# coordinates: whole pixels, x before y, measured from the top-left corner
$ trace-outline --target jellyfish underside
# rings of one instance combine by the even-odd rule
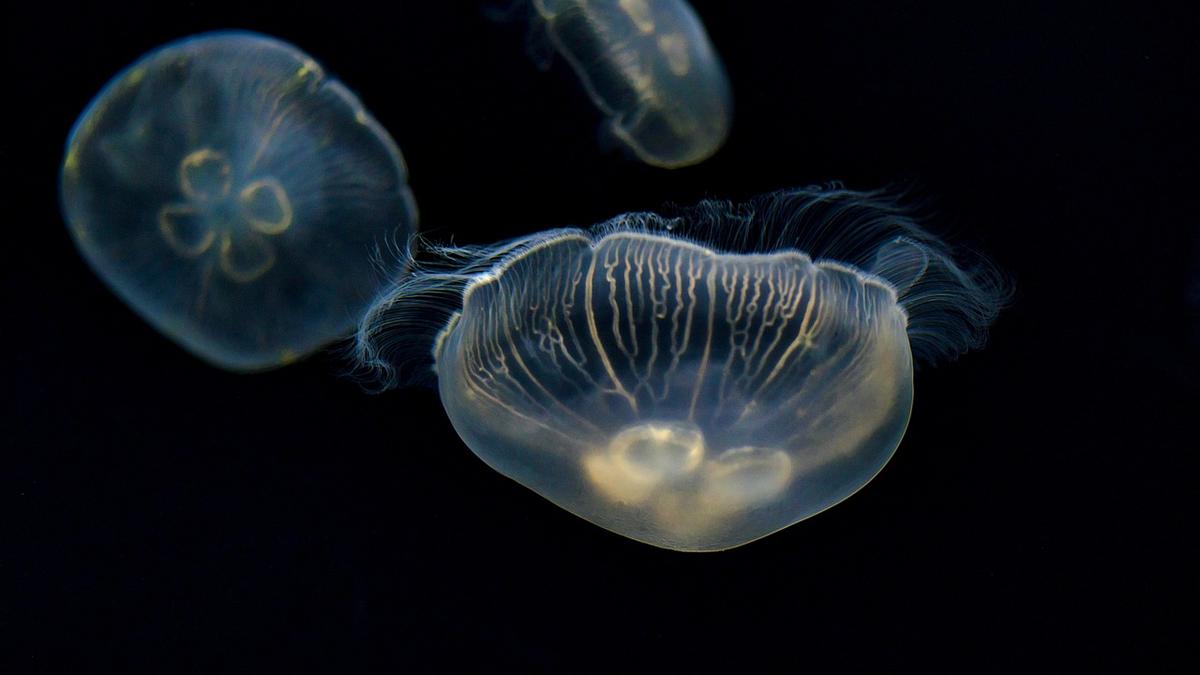
[[[417,217],[400,151],[345,86],[326,77],[318,64],[291,46],[263,36],[244,33],[217,33],[186,39],[151,52],[112,81],[84,113],[70,136],[62,174],[62,208],[77,244],[96,272],[146,320],[203,359],[231,370],[255,370],[285,364],[348,332],[382,283],[370,259],[375,245],[384,238],[411,233]]]
[[[644,234],[610,234],[596,241],[580,231],[549,237],[468,288],[462,308],[437,341],[436,361],[440,392],[448,414],[468,446],[491,466],[579,516],[628,537],[679,550],[720,550],[755,540],[833,505],[869,481],[891,457],[906,427],[912,400],[912,366],[903,313],[891,288],[873,277],[833,263],[812,263],[804,254],[721,255],[698,246]]]
[[[647,0],[535,0],[534,4],[549,40],[575,71],[593,102],[607,118],[606,129],[621,143],[647,164],[668,168],[694,165],[715,153],[727,136],[731,119],[731,97],[727,77],[698,17],[685,1],[651,2]]]

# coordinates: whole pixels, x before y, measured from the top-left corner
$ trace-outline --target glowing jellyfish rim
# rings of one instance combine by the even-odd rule
[[[77,117],[68,134],[58,175],[59,207],[77,250],[103,284],[140,318],[189,354],[211,365],[234,372],[258,372],[285,366],[350,335],[373,297],[389,280],[374,264],[379,243],[401,231],[403,237],[419,230],[419,213],[410,186],[408,165],[397,143],[356,94],[299,46],[271,35],[241,29],[208,31],[173,39],[145,51],[106,80]],[[178,144],[186,134],[194,134],[203,148],[182,147],[177,190],[167,193],[161,185],[126,181],[122,195],[139,195],[125,215],[108,222],[95,211],[101,187],[121,181],[92,165],[114,133],[128,133],[140,113],[143,124],[162,124],[171,106],[188,106],[189,86],[230,87],[209,118],[195,114],[209,126],[206,138],[180,121],[157,131],[146,146]],[[288,299],[273,306],[254,304],[262,318],[236,335],[225,335],[217,321],[189,304],[187,293],[159,291],[165,279],[138,278],[149,256],[137,254],[121,259],[112,252],[150,231],[145,209],[158,193],[167,201],[158,209],[155,224],[163,243],[179,260],[160,256],[159,263],[170,280],[185,286],[202,269],[230,288],[219,291],[225,314],[246,314],[245,291],[282,262],[285,278],[275,278],[257,295]],[[364,204],[314,205],[314,192],[298,189],[275,171],[298,171],[284,160],[289,137],[307,143],[300,152],[323,172],[304,177],[310,190],[372,189]],[[189,174],[185,169],[190,159],[224,165],[223,191],[210,210],[200,210]],[[355,273],[328,290],[295,292],[298,275],[335,267],[342,257],[358,250],[357,241],[362,243]],[[276,167],[258,176],[238,162],[248,154]],[[255,237],[266,242],[249,248],[260,257],[237,258],[236,241]],[[332,170],[333,151],[348,154],[336,166],[372,167],[353,176]],[[169,96],[160,103],[142,100],[147,81]],[[292,102],[264,121],[268,100],[274,95]],[[291,136],[277,135],[270,124],[290,115]],[[348,218],[369,207],[389,216]],[[219,129],[213,122],[221,117],[246,128]],[[196,76],[174,74],[171,69],[195,68]],[[139,160],[135,149],[120,159],[127,164]],[[204,80],[224,71],[229,81]],[[321,247],[321,240],[342,242],[335,248]],[[331,214],[339,213],[343,220],[332,227]],[[217,100],[193,96],[192,104]],[[333,140],[334,151],[317,142]],[[233,215],[218,217],[219,208]]]
[[[952,357],[983,342],[987,328],[1005,299],[1007,281],[980,256],[970,270],[959,265],[948,246],[919,227],[887,192],[860,193],[833,186],[775,192],[738,206],[725,202],[704,202],[671,219],[650,213],[625,214],[587,230],[556,229],[490,246],[427,246],[430,260],[417,265],[415,273],[383,294],[362,321],[356,346],[357,363],[376,374],[384,387],[415,380],[414,373],[397,371],[418,361],[437,367],[440,394],[454,427],[467,446],[490,466],[575,515],[628,538],[675,550],[702,551],[732,548],[776,532],[840,503],[871,481],[893,455],[906,430],[911,409],[913,364]],[[585,456],[570,455],[574,467],[558,473],[552,453],[522,443],[519,425],[502,426],[459,402],[457,388],[446,383],[465,370],[459,364],[446,371],[442,362],[449,341],[462,337],[461,325],[476,294],[501,286],[514,267],[568,239],[587,244],[590,254],[621,238],[660,241],[662,250],[692,249],[715,259],[771,261],[780,259],[856,280],[867,293],[886,295],[903,323],[894,338],[880,337],[875,344],[893,340],[892,356],[877,363],[899,374],[892,389],[883,389],[874,423],[842,446],[869,450],[864,459],[840,455],[829,461],[842,464],[827,471],[827,461],[808,465],[805,470],[819,469],[816,478],[833,484],[819,488],[813,501],[789,500],[788,509],[753,522],[763,505],[756,502],[741,512],[708,512],[717,522],[684,523],[676,532],[676,523],[629,524],[627,515],[605,513],[593,495],[573,497]],[[670,438],[675,449],[689,445],[687,428],[667,429],[676,418],[649,420],[634,417],[640,439]],[[676,452],[677,464],[650,468],[689,472],[708,459],[701,444],[694,452]],[[679,502],[688,495],[675,490],[651,506],[669,505],[677,519],[681,507],[705,507],[705,502]],[[843,395],[853,402],[873,401],[869,388],[851,381],[852,389]],[[792,463],[821,456],[798,454],[802,448],[783,446]],[[852,428],[864,414],[863,409],[842,407]],[[744,518],[744,532],[724,528],[729,518]],[[521,290],[502,296],[503,302],[520,303]],[[629,491],[633,506],[618,498],[621,508],[639,507],[637,495]],[[607,430],[611,440],[622,436],[628,427]],[[768,483],[749,483],[750,490],[773,490]],[[535,310],[533,302],[516,306],[515,313]],[[770,452],[743,456],[771,462]],[[446,365],[461,363],[462,355],[455,350]],[[511,288],[519,289],[527,279],[517,274]],[[718,443],[726,452],[743,448]],[[625,452],[635,440],[616,445]],[[551,486],[536,481],[551,475]],[[593,276],[582,283],[590,292]],[[845,343],[836,343],[834,353],[842,351]],[[872,378],[878,367],[863,370]],[[815,255],[798,250],[801,243]],[[532,333],[520,337],[529,345]],[[491,333],[489,339],[512,332]]]

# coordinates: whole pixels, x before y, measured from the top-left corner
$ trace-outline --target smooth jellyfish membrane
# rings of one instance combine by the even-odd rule
[[[405,240],[415,230],[417,215],[400,150],[354,95],[297,48],[263,35],[224,31],[188,38],[150,52],[111,81],[88,107],[70,133],[61,175],[61,206],[75,242],[96,273],[145,320],[204,360],[231,370],[250,371],[286,364],[351,331],[385,281],[371,260],[377,243],[394,235]]]
[[[430,350],[441,398],[455,429],[469,447],[489,465],[578,516],[632,539],[671,549],[698,551],[732,548],[792,525],[845,499],[873,478],[893,454],[906,430],[913,402],[913,360],[938,361],[980,344],[1005,295],[1001,277],[981,259],[970,270],[955,262],[947,245],[921,229],[888,195],[835,188],[776,192],[741,206],[709,201],[669,219],[650,213],[626,214],[588,230],[560,229],[489,247],[429,248],[432,259],[382,297],[363,319],[357,342],[360,362],[394,385],[424,347]],[[431,323],[442,326],[423,339],[417,328]]]
[[[684,0],[534,0],[537,18],[555,50],[564,57],[581,80],[590,98],[606,117],[605,129],[641,160],[656,167],[673,168],[697,164],[715,153],[727,137],[732,117],[732,98],[725,70],[694,10]]]

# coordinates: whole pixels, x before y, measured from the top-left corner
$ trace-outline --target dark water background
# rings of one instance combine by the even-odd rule
[[[523,27],[490,23],[472,2],[311,3],[22,4],[6,6],[3,253],[4,414],[0,447],[0,665],[2,672],[544,671],[742,668],[772,663],[783,672],[877,671],[1028,672],[1048,669],[1186,671],[1197,661],[1194,616],[1198,584],[1194,509],[1200,336],[1195,306],[1200,229],[1196,206],[1198,10],[1133,3],[695,2],[733,80],[736,119],[726,148],[703,165],[670,173],[596,149],[597,116],[563,62],[543,75],[525,57]],[[837,180],[859,190],[907,182],[935,206],[930,228],[991,255],[1018,288],[985,350],[919,375],[912,424],[894,460],[864,491],[828,512],[747,547],[720,554],[686,555],[654,549],[590,526],[490,470],[460,443],[432,391],[416,390],[370,396],[337,375],[343,364],[328,354],[267,375],[238,376],[211,369],[160,336],[109,293],[77,254],[57,211],[56,183],[63,142],[76,116],[110,77],[150,48],[188,34],[216,28],[251,28],[295,43],[355,90],[403,149],[426,231],[478,243],[706,197],[743,198],[774,189]]]

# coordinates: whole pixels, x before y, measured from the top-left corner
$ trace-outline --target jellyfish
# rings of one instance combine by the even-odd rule
[[[604,129],[641,160],[657,167],[674,168],[697,164],[715,153],[727,136],[733,114],[730,87],[724,68],[694,10],[684,0],[534,0],[537,25],[578,76],[590,98],[606,118]]]
[[[906,430],[912,408],[914,363],[945,360],[980,344],[1004,297],[1003,279],[981,258],[967,266],[941,240],[923,230],[892,195],[830,187],[778,191],[741,205],[708,201],[671,218],[644,212],[623,215],[589,229],[557,229],[492,246],[428,247],[413,274],[381,295],[360,324],[355,353],[385,386],[416,379],[429,364],[449,419],[465,444],[491,467],[578,516],[626,537],[673,550],[704,551],[733,548],[785,528],[843,501],[873,478],[891,458]]]
[[[286,364],[350,332],[385,281],[371,259],[379,242],[395,236],[405,240],[415,230],[417,215],[400,149],[354,95],[310,57],[282,41],[251,33],[219,32],[183,39],[150,52],[110,81],[79,118],[69,136],[61,174],[61,207],[74,241],[92,268],[120,298],[152,325],[203,360],[233,371],[254,371]]]

